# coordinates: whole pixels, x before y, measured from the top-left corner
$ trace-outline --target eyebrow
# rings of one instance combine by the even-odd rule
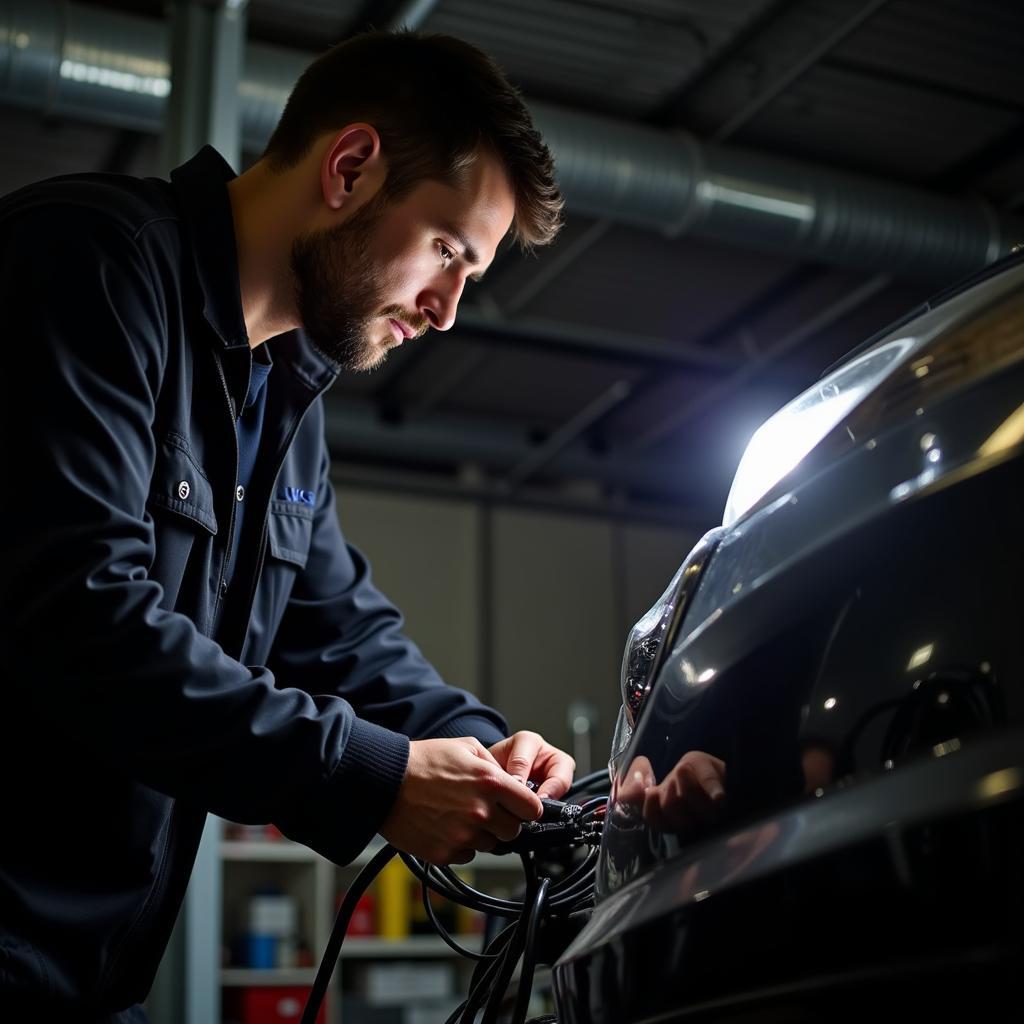
[[[468,264],[473,265],[479,264],[480,258],[476,250],[462,231],[450,222],[442,222],[440,226],[442,230],[454,237],[461,247],[463,257]],[[473,280],[477,282],[483,278],[484,272],[468,275]]]

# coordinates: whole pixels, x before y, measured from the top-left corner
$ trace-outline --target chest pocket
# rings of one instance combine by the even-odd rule
[[[311,543],[314,508],[297,503],[273,499],[268,520],[268,538],[270,554],[276,559],[304,568],[307,562]]]
[[[202,468],[191,455],[184,438],[175,433],[169,433],[161,445],[151,483],[149,503],[152,507],[164,509],[194,522],[214,536],[218,533],[218,525],[214,510],[213,489]]]
[[[184,612],[198,624],[208,622],[214,597],[210,580],[215,578],[214,545],[219,526],[214,510],[213,489],[201,466],[192,455],[184,438],[175,433],[169,433],[158,448],[147,504],[154,526],[154,554],[148,575],[163,586],[162,607]]]

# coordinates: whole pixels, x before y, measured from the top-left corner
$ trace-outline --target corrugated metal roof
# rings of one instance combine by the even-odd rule
[[[620,360],[582,359],[559,352],[525,351],[495,346],[489,351],[487,360],[465,378],[443,404],[446,412],[477,413],[521,422],[536,430],[552,431],[605,392],[618,380],[636,381],[643,371],[625,366]],[[452,353],[436,349],[402,383],[402,396],[411,401],[423,390],[434,375],[451,363]]]
[[[837,58],[857,61],[869,70],[890,71],[954,93],[959,88],[979,99],[989,98],[1024,111],[1024,62],[1021,51],[1021,40],[1024,35],[1024,5],[1004,0],[975,0],[968,4],[958,0],[893,0],[833,52]]]
[[[338,41],[353,28],[364,7],[362,0],[250,0],[248,15],[250,31],[269,41],[293,42],[303,40],[311,42],[318,39],[322,47]]]
[[[717,67],[713,73],[701,79],[686,97],[685,105],[676,112],[675,121],[709,137],[733,116],[774,87],[777,82],[788,79],[794,69],[863,8],[865,0],[802,0],[782,5],[766,24]]]
[[[566,319],[604,329],[692,342],[700,338],[749,297],[772,285],[791,270],[795,261],[683,238],[675,240],[619,225],[566,269],[525,308],[525,313],[553,320]],[[494,296],[501,303],[500,292]]]
[[[953,96],[943,97],[940,108],[932,91],[916,85],[874,79],[867,75],[821,66],[810,71],[756,117],[735,137],[743,144],[887,176],[923,181],[939,178],[946,169],[1020,123],[1020,114]]]
[[[442,0],[423,28],[457,35],[487,50],[527,93],[543,96],[557,95],[597,109],[622,114],[645,114],[694,74],[738,29],[765,6],[766,0],[740,0],[727,4],[649,0],[629,4],[599,3],[583,0],[494,0],[484,5],[477,0]]]
[[[753,38],[692,96],[684,112],[686,123],[707,136],[787,78],[807,55],[821,51],[816,62],[736,131],[729,142],[905,179],[925,181],[940,178],[944,170],[1015,128],[1024,112],[1024,64],[1019,57],[1024,28],[1024,9],[993,0],[970,4],[967,0],[891,0],[829,48],[824,45],[852,23],[864,5],[856,0],[807,0],[789,7]]]

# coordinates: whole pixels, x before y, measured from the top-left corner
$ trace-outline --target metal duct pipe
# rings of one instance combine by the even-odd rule
[[[530,441],[526,431],[475,416],[461,414],[434,414],[415,421],[414,429],[382,422],[374,404],[347,395],[344,401],[325,400],[325,432],[328,445],[335,459],[344,459],[352,456],[401,458],[410,462],[436,464],[440,458],[455,463],[478,464],[504,476],[535,455],[538,447]],[[553,456],[548,466],[559,478],[598,481],[607,485],[678,501],[686,498],[686,475],[667,473],[664,460],[651,457],[603,457],[591,452],[577,440]]]
[[[535,103],[530,107],[556,157],[560,183],[573,210],[660,231],[670,236],[685,234],[768,251],[792,253],[808,260],[929,280],[953,280],[996,259],[1024,237],[1024,220],[1000,216],[983,201],[956,198],[726,146],[704,145],[686,133],[659,131]]]
[[[568,209],[674,235],[682,233],[849,267],[946,282],[990,262],[1024,237],[1024,220],[1000,216],[981,201],[958,199],[728,147],[704,145],[685,133],[661,131],[534,103],[536,121],[554,151]],[[159,131],[170,86],[166,24],[157,21],[54,0],[0,0],[0,100],[55,114],[85,118],[140,130]],[[260,149],[270,134],[292,85],[310,57],[255,42],[247,47],[244,76],[239,86],[243,138],[248,149]]]
[[[170,34],[166,22],[72,3],[62,0],[0,0],[0,102],[40,111],[44,115],[77,118],[150,133],[161,132],[170,89]],[[238,86],[243,145],[250,150],[261,150],[275,126],[293,84],[313,56],[263,44],[247,44],[242,79]]]

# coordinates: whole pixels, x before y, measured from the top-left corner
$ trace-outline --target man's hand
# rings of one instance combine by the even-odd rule
[[[537,796],[541,798],[560,799],[572,784],[575,762],[569,755],[546,742],[539,734],[526,731],[521,731],[489,748],[491,754],[506,771],[523,782],[532,781],[538,783]]]
[[[414,740],[410,745],[409,762],[396,802],[380,830],[381,835],[396,848],[434,864],[468,863],[476,852],[492,850],[499,840],[510,841],[518,834],[522,822],[539,818],[542,812],[541,800],[505,769],[498,759],[473,738]]]

